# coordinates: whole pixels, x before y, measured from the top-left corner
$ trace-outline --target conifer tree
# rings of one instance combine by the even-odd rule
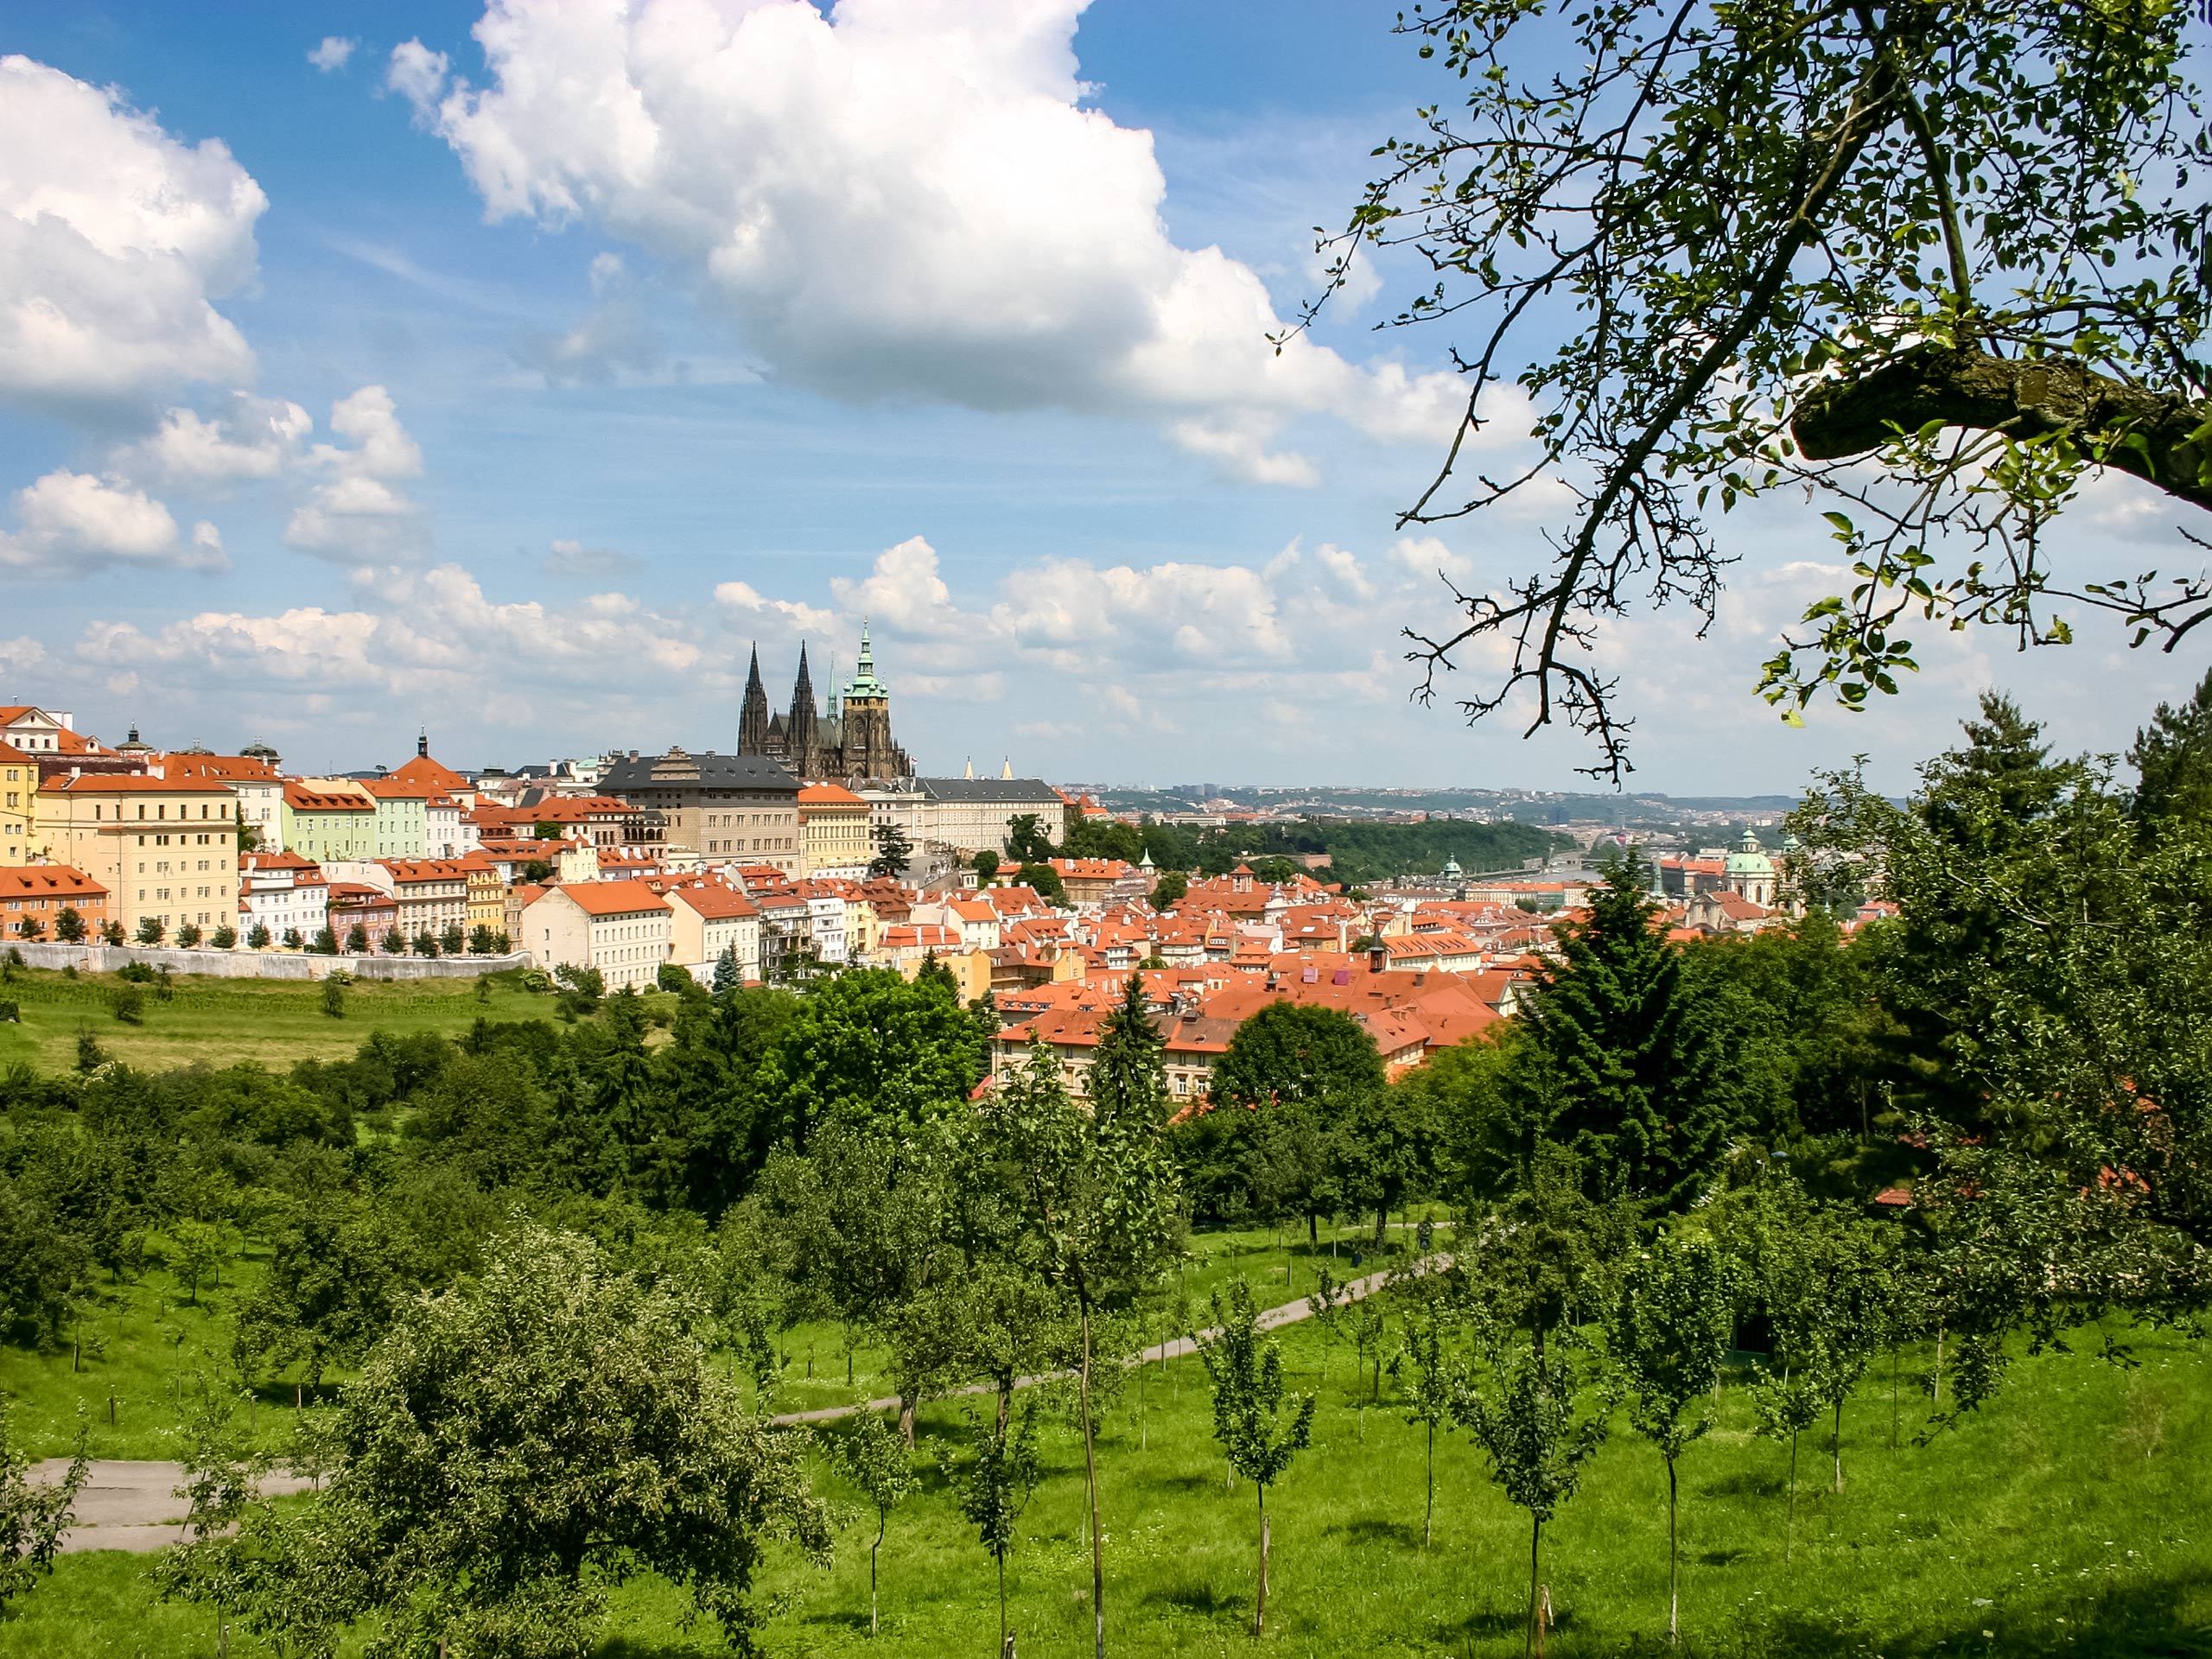
[[[2139,776],[2134,799],[2137,816],[2146,822],[2171,818],[2212,820],[2212,671],[2209,671],[2191,697],[2177,708],[2159,702],[2150,723],[2140,729],[2126,756]]]
[[[1648,868],[1635,857],[1620,863],[1588,897],[1589,918],[1564,930],[1561,962],[1540,975],[1523,1018],[1530,1042],[1515,1077],[1522,1157],[1529,1160],[1541,1141],[1566,1147],[1597,1188],[1676,1209],[1692,1198],[1737,1122],[1737,1092],[1715,1000],[1702,996],[1687,974],[1683,954],[1655,925],[1658,906],[1647,895]]]
[[[733,945],[727,945],[716,960],[713,973],[711,991],[718,997],[733,995],[742,987],[742,976]]]

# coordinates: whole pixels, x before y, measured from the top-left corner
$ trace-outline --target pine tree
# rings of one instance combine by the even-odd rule
[[[1086,1091],[1100,1124],[1120,1123],[1131,1128],[1154,1127],[1164,1120],[1167,1091],[1165,1070],[1165,1038],[1153,1022],[1141,975],[1133,973],[1125,984],[1122,1002],[1102,1022],[1096,1061],[1085,1078]]]
[[[2176,708],[2161,702],[2149,724],[2139,730],[2126,758],[2138,770],[2139,784],[2135,794],[2136,815],[2145,821],[2177,818],[2212,819],[2212,671],[2209,671],[2191,698]]]
[[[716,960],[712,977],[712,992],[718,997],[734,994],[741,988],[742,977],[733,944],[728,946]]]
[[[1522,1020],[1530,1039],[1525,1064],[1516,1067],[1515,1095],[1522,1159],[1530,1159],[1541,1141],[1567,1147],[1596,1188],[1676,1208],[1691,1198],[1736,1124],[1738,1085],[1730,1067],[1716,1001],[1704,996],[1686,974],[1683,954],[1654,925],[1658,906],[1647,894],[1648,867],[1631,857],[1590,893],[1588,918],[1567,929],[1561,941],[1563,960],[1540,975]]]

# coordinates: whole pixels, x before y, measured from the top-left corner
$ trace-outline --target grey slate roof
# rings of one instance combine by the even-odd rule
[[[1058,810],[1065,805],[1058,791],[1041,779],[962,779],[919,778],[915,781],[928,798],[938,801],[976,804],[1040,805]]]
[[[598,789],[610,794],[654,789],[690,788],[769,790],[797,791],[798,780],[779,763],[766,757],[705,753],[697,755],[673,748],[665,753],[652,755],[632,754],[616,758],[601,775]]]

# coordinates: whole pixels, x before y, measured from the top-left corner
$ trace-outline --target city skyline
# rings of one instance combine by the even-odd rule
[[[1342,220],[1378,143],[1433,90],[1385,8],[1039,3],[1003,12],[849,2],[834,12],[741,4],[625,35],[589,9],[418,4],[365,15],[258,6],[206,17],[134,5],[5,11],[10,285],[69,315],[66,338],[13,327],[0,352],[0,566],[17,601],[0,634],[0,700],[64,707],[111,742],[135,723],[228,751],[259,736],[310,769],[353,766],[391,734],[443,728],[475,763],[596,753],[620,744],[733,747],[748,650],[853,663],[867,615],[918,770],[1103,778],[1587,790],[1580,742],[1414,706],[1396,629],[1448,617],[1439,581],[1502,577],[1540,531],[1532,518],[1398,533],[1392,523],[1433,467],[1459,396],[1439,334],[1374,332],[1415,280],[1402,264],[1363,276],[1281,357],[1266,343],[1317,287],[1310,226]],[[1818,706],[1791,732],[1751,691],[1777,631],[1840,576],[1818,515],[1799,501],[1761,501],[1725,526],[1739,581],[1704,643],[1679,611],[1623,626],[1601,647],[1641,721],[1630,788],[1678,794],[1782,794],[1865,751],[1882,786],[1902,789],[1988,683],[2012,687],[2063,749],[2119,751],[2156,701],[2183,696],[2201,663],[2125,652],[2118,630],[2090,620],[2073,648],[2017,659],[1998,636],[1929,637],[1906,697],[1859,718]],[[2130,569],[2173,556],[2173,512],[2145,489],[2095,480],[2053,541],[2063,559]],[[591,89],[588,121],[532,93],[557,63]],[[1490,432],[1510,456],[1520,411],[1504,402]],[[800,153],[828,162],[799,184],[778,163]]]

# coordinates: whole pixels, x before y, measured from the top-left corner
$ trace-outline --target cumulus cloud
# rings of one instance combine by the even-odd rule
[[[493,600],[465,568],[449,563],[423,570],[386,569],[364,573],[355,608],[293,607],[269,616],[209,610],[148,632],[128,621],[91,624],[75,651],[79,661],[97,668],[125,668],[158,683],[191,679],[343,696],[370,692],[406,696],[414,706],[487,706],[505,699],[525,705],[534,687],[575,688],[615,679],[673,689],[699,667],[702,653],[686,627],[622,594],[601,594],[567,607]]]
[[[1446,436],[1463,399],[1455,377],[1357,365],[1301,336],[1277,351],[1266,337],[1283,327],[1258,274],[1216,247],[1185,249],[1168,238],[1161,216],[1166,185],[1150,137],[1082,105],[1073,37],[1084,0],[1037,0],[988,8],[957,0],[842,0],[827,16],[804,1],[632,8],[606,0],[549,6],[493,0],[474,30],[490,73],[483,87],[453,75],[446,57],[410,40],[391,54],[386,81],[454,151],[493,219],[526,217],[552,227],[580,220],[646,249],[738,325],[747,345],[782,378],[850,401],[914,397],[996,410],[1052,406],[1160,419],[1173,440],[1241,479],[1297,486],[1312,481],[1313,463],[1274,444],[1292,419],[1324,412],[1385,440]]]
[[[828,632],[836,622],[832,612],[801,602],[766,598],[747,582],[732,580],[720,583],[714,588],[714,599],[729,631],[750,637],[784,640]]]
[[[236,386],[251,377],[254,359],[241,333],[212,303],[251,281],[256,267],[255,223],[268,203],[262,189],[216,138],[189,146],[168,135],[150,115],[129,108],[117,90],[98,88],[21,55],[0,56],[0,397],[39,410],[81,417],[135,408],[195,381]]]
[[[312,430],[312,419],[297,403],[234,394],[225,414],[208,418],[188,408],[168,409],[152,435],[118,452],[116,464],[134,476],[145,476],[166,484],[203,488],[278,477],[298,461],[302,443]]]
[[[324,442],[312,446],[302,465],[325,480],[293,514],[285,531],[285,542],[296,549],[347,563],[418,551],[423,537],[419,509],[397,485],[422,471],[421,450],[398,419],[393,400],[383,386],[365,386],[334,405],[330,424],[334,435],[352,442],[350,448]]]
[[[326,73],[343,70],[360,43],[357,38],[326,36],[307,54],[307,60],[315,67]]]
[[[115,480],[61,469],[47,474],[14,494],[18,528],[13,532],[0,532],[0,564],[40,577],[81,577],[115,568],[217,572],[229,568],[218,531],[207,520],[195,523],[189,536],[181,535],[175,518],[162,503]]]

